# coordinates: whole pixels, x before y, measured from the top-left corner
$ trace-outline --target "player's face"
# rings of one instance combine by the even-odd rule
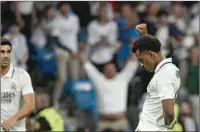
[[[1,49],[1,56],[0,54],[1,62],[1,68],[5,68],[9,66],[11,59],[11,53],[12,49],[11,46],[7,45],[2,45],[1,47],[0,45]]]
[[[135,54],[140,63],[140,66],[146,70],[146,71],[153,72],[155,67],[155,61],[152,56],[151,53],[150,53],[147,51],[141,52],[137,51],[136,54]]]

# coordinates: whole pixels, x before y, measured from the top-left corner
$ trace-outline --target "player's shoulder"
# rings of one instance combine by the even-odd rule
[[[25,77],[29,77],[30,76],[28,72],[25,70],[21,68],[17,67],[14,66],[14,73],[16,76]]]
[[[162,67],[158,73],[158,77],[161,78],[165,78],[169,80],[170,79],[179,79],[179,70],[177,66],[172,63],[170,63]]]
[[[97,20],[93,19],[95,20],[90,21],[88,25],[88,28],[90,29],[93,28],[91,29],[98,27],[98,23]]]
[[[92,26],[97,25],[98,21],[97,23],[97,20],[93,19],[95,20],[90,21],[88,25]]]
[[[78,15],[74,14],[70,14],[69,17],[70,19],[75,20],[79,20],[79,19]]]
[[[109,22],[109,25],[112,27],[117,27],[117,22],[112,20]]]

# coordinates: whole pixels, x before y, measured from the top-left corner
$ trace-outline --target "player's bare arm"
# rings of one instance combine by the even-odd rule
[[[162,103],[164,114],[165,124],[171,128],[172,126],[172,129],[174,124],[172,124],[174,119],[174,106],[173,101],[175,100],[171,99],[165,99],[167,100],[163,100]]]
[[[20,110],[19,112],[14,115],[14,117],[18,120],[20,120],[24,118],[30,114],[35,108],[34,94],[32,92],[31,94],[27,94],[23,96],[24,101],[24,105]]]
[[[2,126],[5,130],[5,131],[9,131],[10,128],[14,125],[15,125],[16,121],[19,120],[20,120],[26,117],[27,116],[34,110],[35,106],[34,98],[34,94],[28,94],[23,96],[24,100],[24,104],[22,108],[21,108],[19,112],[17,112],[14,116],[7,120],[3,120],[5,121],[1,124]]]

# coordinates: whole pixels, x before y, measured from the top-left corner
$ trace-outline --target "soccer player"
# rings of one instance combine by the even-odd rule
[[[20,68],[14,67],[11,63],[11,59],[12,45],[8,40],[2,39],[1,40],[1,44],[0,48],[1,52],[0,58],[1,58],[1,106],[1,130],[8,131],[25,131],[25,117],[31,113],[34,108],[34,92],[32,86],[30,77],[28,73],[24,70]],[[23,98],[23,106],[20,110],[20,106],[22,102],[22,96]]]
[[[154,72],[154,75],[149,83],[147,87],[147,96],[145,101],[143,107],[140,117],[140,120],[136,129],[136,131],[167,131],[173,127],[175,123],[174,116],[174,102],[176,98],[177,92],[180,86],[179,70],[172,62],[172,58],[165,58],[161,53],[161,44],[159,40],[153,36],[149,35],[143,35],[147,33],[146,24],[141,24],[136,27],[139,32],[144,36],[142,36],[134,42],[132,49],[132,51],[136,56],[139,61],[141,66],[148,71],[153,72]]]

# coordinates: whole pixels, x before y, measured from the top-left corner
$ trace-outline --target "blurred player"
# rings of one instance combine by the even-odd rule
[[[1,47],[0,45],[1,53],[0,57],[1,59],[1,110],[1,130],[8,131],[25,131],[25,119],[24,119],[27,115],[31,113],[34,108],[34,94],[29,74],[24,70],[20,68],[14,67],[11,63],[11,59],[12,45],[9,41],[2,39],[1,40]],[[20,110],[20,104],[22,101],[22,96],[23,98],[23,106]]]
[[[178,89],[179,89],[180,85],[179,70],[172,62],[172,58],[165,58],[161,53],[161,44],[159,40],[153,36],[149,35],[145,35],[143,34],[147,34],[147,29],[146,24],[141,24],[136,27],[140,34],[145,36],[143,36],[135,41],[133,47],[132,46],[132,51],[136,56],[139,61],[141,66],[148,71],[153,72],[154,72],[154,75],[149,83],[147,87],[147,96],[143,106],[143,109],[140,116],[140,120],[136,129],[136,131],[166,131],[174,127],[175,122],[174,117],[174,102],[176,98]]]

